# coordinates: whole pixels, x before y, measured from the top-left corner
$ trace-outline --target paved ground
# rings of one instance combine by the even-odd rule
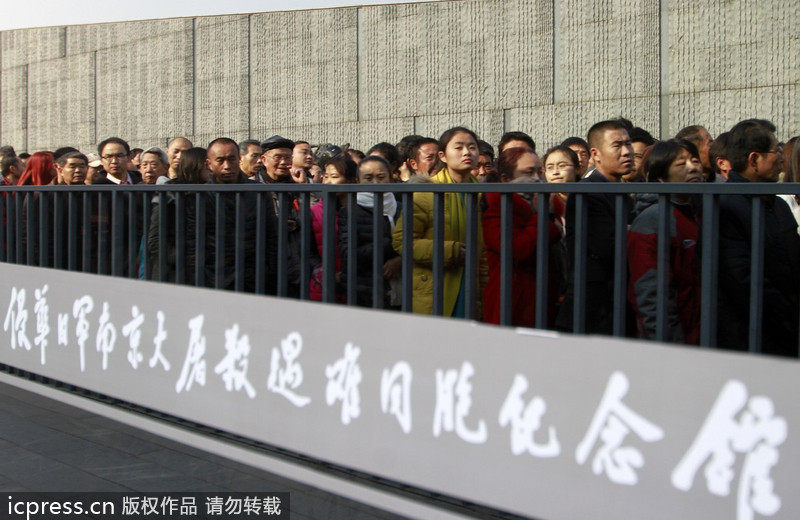
[[[237,491],[290,491],[291,517],[295,519],[400,519],[393,515],[347,499],[162,438],[112,420],[0,382],[0,492],[37,491]]]

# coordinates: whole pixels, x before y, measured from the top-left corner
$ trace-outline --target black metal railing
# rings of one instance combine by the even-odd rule
[[[433,315],[443,314],[445,258],[444,251],[445,193],[463,193],[466,210],[466,255],[464,263],[465,318],[479,319],[479,233],[482,193],[501,192],[500,325],[511,325],[513,269],[512,194],[531,192],[538,202],[535,327],[548,328],[550,249],[548,238],[548,199],[552,193],[565,193],[574,198],[575,210],[573,333],[586,333],[586,309],[587,193],[604,193],[614,196],[616,214],[613,277],[613,335],[624,336],[629,329],[627,306],[628,284],[625,197],[645,193],[657,194],[659,209],[656,340],[668,340],[669,231],[671,194],[694,194],[702,219],[700,346],[716,346],[717,330],[719,198],[724,195],[751,195],[752,217],[748,346],[751,352],[761,352],[766,222],[763,195],[800,194],[800,184],[622,184],[618,183],[524,184],[419,184],[373,185],[177,185],[5,187],[0,198],[0,213],[5,218],[0,228],[0,261],[11,263],[272,295],[309,300],[314,263],[321,265],[322,302],[336,303],[338,291],[349,305],[356,305],[356,281],[359,267],[353,244],[347,251],[346,287],[337,291],[336,267],[337,249],[336,196],[343,193],[350,214],[354,214],[357,192],[394,193],[401,205],[402,236],[401,311],[412,312],[413,286],[413,198],[415,193],[430,192],[433,198]],[[372,308],[383,308],[382,195],[375,198],[374,218]],[[314,249],[311,208],[315,196],[323,202],[321,256]],[[358,223],[354,217],[347,221],[348,235],[356,240]],[[289,276],[297,270],[297,260],[301,267],[293,290]],[[292,258],[290,248],[300,249]]]

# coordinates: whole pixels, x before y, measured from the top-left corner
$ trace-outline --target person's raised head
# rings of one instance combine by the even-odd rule
[[[160,176],[168,176],[168,169],[169,161],[166,152],[160,148],[153,147],[142,151],[139,158],[139,170],[142,176],[142,181],[147,184],[155,184]]]
[[[618,120],[606,120],[594,124],[590,129],[587,136],[591,156],[596,170],[608,180],[614,182],[619,181],[621,177],[634,171],[633,149],[628,131],[629,123]]]
[[[428,137],[422,137],[413,143],[409,148],[407,153],[408,157],[408,164],[410,169],[417,174],[430,175],[432,169],[436,163],[439,149],[438,143],[435,139]]]
[[[710,161],[709,148],[713,139],[705,127],[698,125],[691,125],[682,129],[676,134],[675,138],[688,140],[695,145],[699,153],[704,172],[709,175],[714,171]]]
[[[127,180],[127,171],[130,148],[126,141],[118,137],[110,137],[100,142],[98,146],[98,153],[100,157],[102,165],[107,174],[112,176],[121,181]]]
[[[583,138],[576,136],[571,136],[564,140],[561,144],[570,148],[575,152],[579,160],[577,175],[580,179],[587,171],[590,157],[590,149],[588,143]]]
[[[545,174],[545,180],[550,183],[557,182],[573,182],[577,180],[577,174],[579,162],[577,154],[570,148],[566,146],[561,145],[548,149],[542,158],[542,161]]]
[[[520,178],[528,177],[534,179],[540,179],[542,172],[542,164],[539,156],[527,148],[521,147],[511,147],[500,153],[497,164],[498,173],[502,182],[510,182]]]
[[[345,155],[341,155],[326,161],[323,165],[323,184],[349,184],[358,182],[358,168],[354,161]]]
[[[671,139],[655,143],[649,153],[645,166],[648,182],[702,182],[702,166],[697,148],[692,142],[682,139]]]
[[[392,182],[392,174],[391,167],[387,161],[381,156],[367,156],[358,164],[358,182],[362,184],[383,184]]]
[[[174,180],[176,183],[191,184],[200,184],[208,182],[211,173],[207,162],[208,153],[206,149],[201,147],[192,147],[182,153],[176,172],[176,176]]]
[[[307,171],[313,164],[313,154],[311,145],[306,141],[295,141],[293,149],[293,161],[292,166],[296,168],[301,168]]]
[[[52,156],[52,152],[35,152],[29,159],[22,174],[19,178],[17,184],[20,185],[31,185],[42,186],[51,184],[56,179],[57,171]]]
[[[279,135],[275,135],[261,142],[262,154],[261,160],[265,168],[266,174],[273,180],[290,180],[293,157],[294,142]]]
[[[79,185],[84,184],[88,169],[88,160],[87,156],[76,150],[77,151],[64,153],[60,155],[56,162],[58,167],[58,183],[68,185]]]
[[[193,143],[185,137],[175,137],[168,141],[166,151],[169,163],[169,174],[171,178],[174,178],[177,166],[182,153],[183,152],[193,147]]]
[[[207,152],[207,161],[208,167],[214,177],[215,182],[222,184],[237,183],[240,170],[239,164],[240,160],[238,144],[231,139],[225,137],[216,139],[209,144]]]
[[[727,179],[728,175],[732,168],[731,164],[728,158],[728,154],[727,149],[730,132],[723,132],[716,137],[712,142],[709,148],[709,160],[711,164],[713,172],[722,176]]]
[[[438,153],[440,161],[445,165],[452,178],[457,182],[468,182],[471,177],[471,171],[476,167],[479,153],[478,138],[474,132],[464,127],[454,127],[445,131],[440,137],[438,145],[439,149]]]
[[[782,150],[775,136],[775,127],[771,122],[760,119],[749,119],[737,123],[730,131],[727,150],[733,171],[752,182],[776,182],[783,165],[783,159]]]
[[[240,155],[240,169],[247,177],[253,177],[257,171],[262,153],[260,142],[253,139],[249,139],[238,143]]]

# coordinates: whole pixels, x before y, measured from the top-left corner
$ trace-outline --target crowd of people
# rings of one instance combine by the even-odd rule
[[[102,140],[95,155],[69,147],[18,155],[11,146],[0,147],[0,170],[4,185],[46,185],[199,184],[242,185],[242,191],[203,191],[198,195],[169,190],[143,205],[144,197],[109,200],[114,190],[96,190],[92,204],[58,203],[59,191],[3,193],[6,226],[12,219],[11,204],[23,204],[22,215],[45,216],[16,239],[18,244],[34,243],[33,264],[111,274],[102,252],[104,246],[116,254],[121,271],[156,280],[199,283],[211,287],[322,300],[326,265],[335,265],[335,273],[328,273],[337,302],[399,310],[404,247],[412,248],[413,312],[458,317],[472,316],[467,307],[476,302],[478,316],[487,323],[501,323],[501,275],[504,255],[511,254],[511,326],[536,326],[539,199],[530,185],[511,195],[512,236],[507,248],[502,237],[504,195],[488,190],[480,197],[476,249],[467,250],[468,216],[466,194],[454,190],[444,195],[443,222],[436,221],[433,192],[416,191],[408,208],[391,192],[358,191],[355,204],[348,204],[348,193],[308,197],[292,191],[246,190],[256,184],[518,183],[585,183],[585,221],[577,226],[575,197],[563,192],[550,194],[547,212],[548,271],[546,320],[548,329],[574,331],[574,299],[582,298],[585,318],[583,333],[612,334],[617,196],[592,190],[593,183],[799,182],[800,156],[797,136],[780,144],[769,120],[743,120],[714,139],[703,126],[688,126],[671,138],[659,141],[621,117],[593,124],[585,139],[572,136],[541,154],[529,134],[508,131],[495,148],[465,127],[450,128],[437,139],[411,134],[395,145],[382,141],[364,153],[345,145],[313,145],[276,135],[262,141],[219,138],[200,149],[183,136],[171,139],[166,148],[133,149],[118,136]],[[670,197],[667,341],[697,345],[700,338],[700,254],[715,247],[718,260],[717,345],[724,348],[748,349],[754,196],[763,200],[764,218],[755,222],[764,231],[762,351],[796,358],[800,333],[800,191],[788,186],[784,196],[729,194],[719,196],[719,237],[703,237],[699,226],[702,208],[694,194],[675,194]],[[621,196],[627,228],[629,336],[655,339],[658,327],[658,196],[640,193]],[[444,273],[440,309],[434,299],[435,227],[441,225]],[[67,250],[66,237],[55,232],[58,221],[84,223],[75,240],[91,246],[71,250],[68,260],[54,252]],[[123,215],[150,215],[122,228],[114,244],[107,237],[113,209]],[[576,295],[575,258],[577,243],[586,248],[583,295]],[[332,217],[335,261],[323,264],[326,223]],[[40,253],[38,236],[48,228],[53,243]],[[403,229],[405,212],[413,213],[410,244]],[[468,281],[465,268],[472,253],[477,279]],[[467,301],[467,285],[477,287],[477,302]],[[279,279],[279,251],[287,257]]]

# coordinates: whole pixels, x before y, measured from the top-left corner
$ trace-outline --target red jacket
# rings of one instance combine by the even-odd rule
[[[699,229],[695,212],[690,205],[673,204],[670,221],[669,263],[668,324],[667,341],[698,345],[700,329],[700,274],[697,247]],[[638,204],[646,207],[634,220],[628,235],[628,252],[630,279],[628,291],[630,301],[636,314],[639,337],[653,339],[656,333],[657,305],[657,269],[658,207],[653,196],[646,202],[641,197]]]
[[[536,283],[537,241],[537,230],[538,216],[529,203],[517,194],[513,194],[513,257],[512,280],[512,325],[516,326],[535,327]],[[488,206],[482,215],[483,235],[489,269],[489,278],[484,293],[484,322],[498,324],[500,320],[501,226],[501,193],[487,193],[484,198]],[[561,233],[553,221],[548,224],[550,244],[557,243],[561,238]],[[551,320],[557,293],[555,284],[551,283],[548,291],[549,315]],[[556,278],[551,271],[550,281],[554,282]]]

